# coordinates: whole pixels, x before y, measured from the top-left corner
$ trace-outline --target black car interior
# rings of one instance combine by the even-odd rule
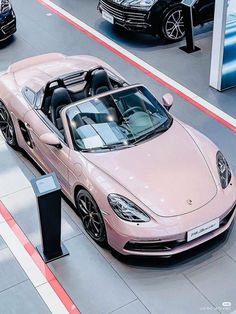
[[[68,91],[65,87],[59,87],[53,91],[49,108],[49,117],[50,119],[57,128],[62,134],[64,133],[62,121],[60,114],[61,109],[65,106],[73,102]]]
[[[113,89],[113,87],[107,74],[106,71],[101,69],[102,70],[99,70],[92,75],[90,83],[90,95],[93,96],[101,93],[106,92]]]
[[[64,135],[63,125],[61,119],[60,112],[65,106],[92,96],[106,92],[115,88],[121,87],[126,84],[125,82],[116,80],[112,77],[108,75],[107,71],[101,67],[97,67],[85,72],[84,71],[72,73],[68,75],[49,82],[46,86],[44,92],[44,96],[41,108],[42,112],[48,117],[60,132]],[[85,124],[90,124],[94,121],[89,117],[83,117]],[[114,119],[116,119],[115,114],[113,111]]]

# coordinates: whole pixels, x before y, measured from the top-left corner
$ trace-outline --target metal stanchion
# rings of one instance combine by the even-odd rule
[[[70,254],[65,247],[61,242],[61,189],[55,173],[50,173],[50,174],[35,178],[31,182],[34,192],[37,198],[38,207],[40,222],[42,241],[42,245],[38,246],[37,249],[39,253],[45,262],[46,263],[64,256]]]
[[[199,0],[184,0],[181,2],[182,6],[183,17],[185,29],[186,42],[186,46],[181,47],[179,48],[187,53],[192,53],[201,49],[197,47],[196,48],[194,41],[194,35],[193,30],[194,32],[193,21],[193,15],[192,11],[194,4]]]

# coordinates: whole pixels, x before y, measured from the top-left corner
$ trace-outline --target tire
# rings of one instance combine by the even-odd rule
[[[15,149],[18,149],[18,145],[15,130],[14,125],[10,115],[7,109],[3,104],[4,103],[0,102],[0,129],[8,145]]]
[[[176,42],[182,40],[185,36],[184,24],[182,10],[181,6],[175,6],[173,7],[169,7],[165,13],[162,22],[161,29],[159,33],[160,37],[168,41],[169,42]]]
[[[105,225],[101,212],[95,201],[88,191],[87,191],[83,189],[77,193],[76,198],[76,205],[83,223],[84,228],[85,230],[94,241],[101,245],[103,245],[107,243],[107,241]]]

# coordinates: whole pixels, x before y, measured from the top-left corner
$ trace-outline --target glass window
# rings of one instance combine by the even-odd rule
[[[119,149],[127,147],[131,144],[135,144],[152,137],[159,133],[166,131],[170,126],[172,122],[172,118],[149,91],[146,88],[142,87],[134,87],[113,93],[107,96],[99,97],[81,103],[71,107],[67,111],[67,115],[75,148],[79,150]]]

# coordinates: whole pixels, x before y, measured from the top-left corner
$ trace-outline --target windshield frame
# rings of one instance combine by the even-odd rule
[[[166,131],[171,127],[173,122],[173,118],[171,114],[167,110],[150,91],[145,85],[141,84],[135,84],[123,87],[122,87],[96,95],[89,97],[65,107],[61,113],[66,119],[68,128],[70,135],[72,144],[75,151],[89,153],[96,153],[110,151],[119,150],[132,147],[138,145],[142,144],[142,143],[150,140],[162,133]],[[150,93],[152,97],[154,97],[165,113],[168,119],[165,123],[168,122],[168,126],[164,129],[157,132],[156,131],[159,127],[155,128],[153,131],[153,136],[148,136],[148,138],[141,141],[140,142],[138,137],[135,141],[127,143],[127,145],[120,145],[120,143],[115,144],[111,144],[105,148],[106,144],[104,147],[90,148],[79,148],[74,139],[73,133],[71,127],[70,120],[67,114],[71,108],[78,106],[94,99],[98,99],[124,91],[137,88],[141,88],[145,88],[145,89]],[[150,133],[152,132],[147,132]],[[136,142],[137,139],[137,144]]]

